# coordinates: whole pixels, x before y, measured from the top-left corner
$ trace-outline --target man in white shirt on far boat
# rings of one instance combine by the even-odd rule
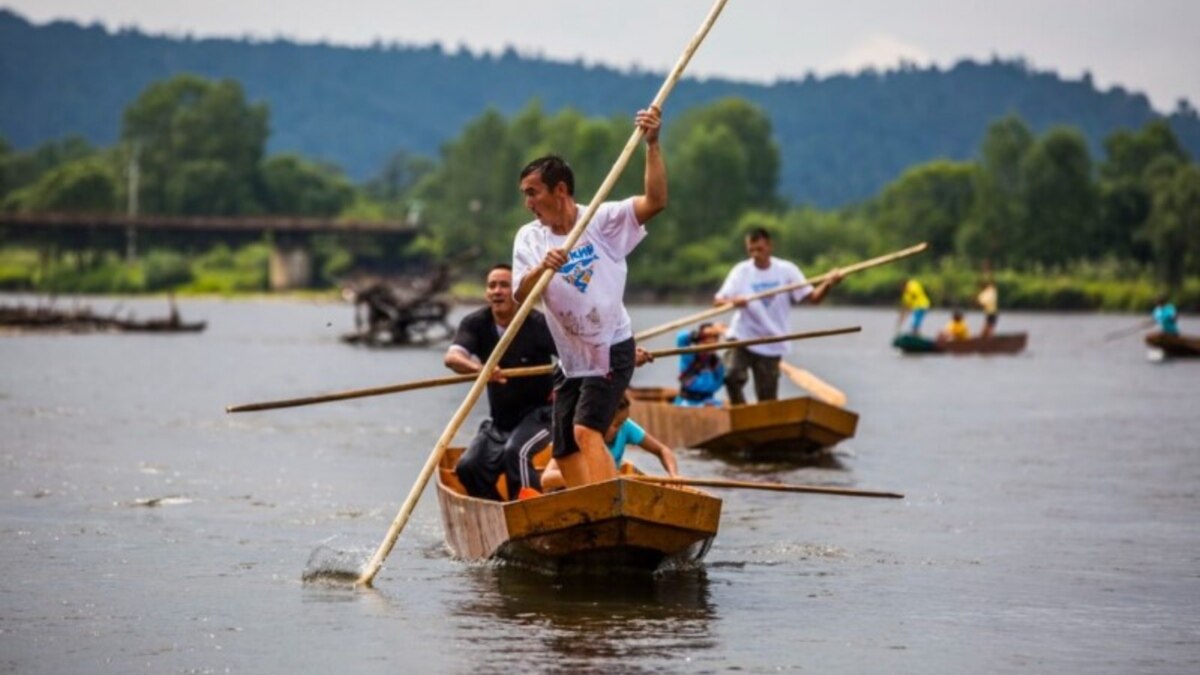
[[[830,290],[842,278],[840,270],[835,270],[819,286],[802,285],[795,289],[753,300],[747,297],[775,288],[805,282],[805,277],[795,264],[772,256],[771,234],[764,228],[755,228],[746,234],[745,243],[748,258],[733,267],[715,297],[715,304],[733,303],[737,308],[727,337],[738,340],[788,335],[790,306],[804,302],[819,304]],[[726,388],[730,404],[745,404],[743,388],[748,380],[748,371],[753,373],[757,401],[777,400],[778,396],[778,381],[782,356],[791,350],[788,341],[729,349],[726,354]]]

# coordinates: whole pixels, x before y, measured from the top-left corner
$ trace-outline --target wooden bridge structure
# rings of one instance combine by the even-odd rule
[[[350,248],[377,246],[397,250],[415,236],[418,228],[401,222],[367,222],[279,216],[174,216],[60,213],[0,214],[0,243],[24,243],[46,251],[71,250],[103,250],[123,252],[129,260],[136,259],[138,250],[158,246],[194,251],[207,249],[219,243],[236,246],[259,241],[269,242],[271,246],[269,278],[273,291],[311,286],[313,275],[312,241],[314,237],[331,235]]]

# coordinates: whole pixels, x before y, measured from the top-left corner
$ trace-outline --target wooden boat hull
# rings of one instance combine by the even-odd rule
[[[466,497],[452,470],[461,450],[450,450],[443,458],[439,473],[438,498],[447,544],[456,557],[472,561],[498,559],[555,573],[584,573],[622,571],[652,572],[662,567],[695,563],[705,556],[717,532],[722,501],[698,490],[644,483],[626,477],[519,501],[501,502]]]
[[[783,459],[810,456],[854,435],[858,418],[856,414],[809,397],[803,397],[725,407],[688,407],[672,405],[675,390],[659,388],[630,388],[631,416],[652,435],[671,447],[703,449],[714,453],[761,459],[766,458]]]
[[[1012,333],[1010,334],[997,334],[987,338],[972,338],[967,340],[945,341],[936,341],[909,334],[897,336],[891,344],[906,354],[1014,354],[1023,351],[1027,345],[1028,333]]]
[[[1200,357],[1200,338],[1180,335],[1172,335],[1159,332],[1145,336],[1145,343],[1150,347],[1161,350],[1165,356],[1179,358]]]

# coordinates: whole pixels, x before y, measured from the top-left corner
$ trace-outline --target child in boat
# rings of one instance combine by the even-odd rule
[[[1168,335],[1178,335],[1179,331],[1177,325],[1177,311],[1174,305],[1170,303],[1166,296],[1160,296],[1157,300],[1152,312],[1153,323],[1158,325],[1161,332]]]
[[[969,330],[964,318],[964,313],[960,310],[954,310],[951,321],[947,323],[939,335],[939,340],[944,341],[957,341],[968,340],[970,336]]]
[[[614,420],[604,435],[604,442],[619,470],[627,445],[636,445],[656,456],[670,477],[678,476],[676,459],[671,449],[663,443],[649,434],[630,418],[630,400],[626,394],[620,399]],[[542,490],[548,492],[564,489],[566,486],[555,460],[551,459],[541,477]]]

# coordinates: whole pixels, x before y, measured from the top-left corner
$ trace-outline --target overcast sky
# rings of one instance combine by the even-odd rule
[[[1147,94],[1160,111],[1169,111],[1181,96],[1200,106],[1200,0],[838,0],[731,0],[688,72],[767,82],[776,78],[859,70],[866,65],[891,66],[901,59],[948,66],[962,57],[1023,56],[1039,69],[1053,69],[1072,79],[1089,70],[1101,89],[1117,84]],[[112,29],[134,25],[147,32],[178,35],[275,37],[358,45],[377,40],[427,45],[435,40],[452,49],[464,43],[475,51],[513,46],[524,53],[626,67],[633,65],[664,71],[673,64],[709,9],[710,0],[593,0],[589,2],[490,0],[341,0],[334,2],[303,0],[0,0],[5,5],[39,24],[56,18],[101,23]]]

